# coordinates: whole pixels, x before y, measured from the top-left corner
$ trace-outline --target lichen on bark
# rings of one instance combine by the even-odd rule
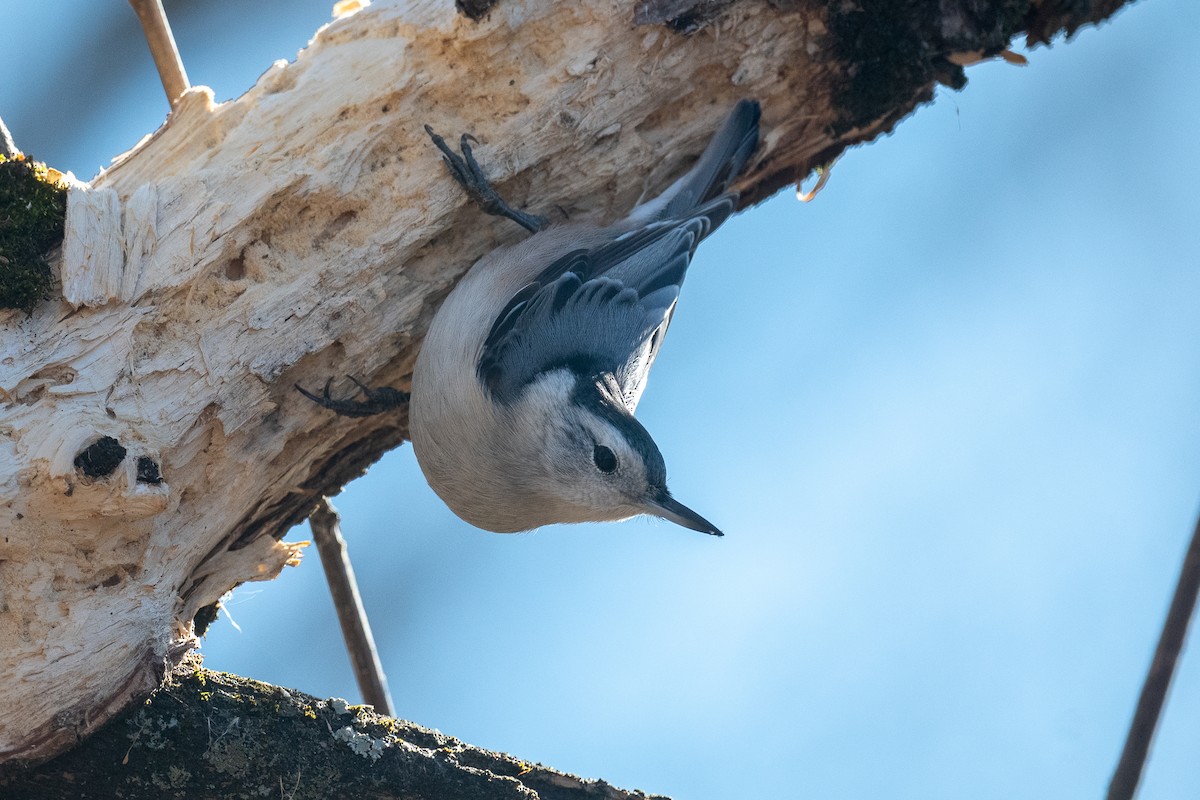
[[[454,738],[335,699],[319,699],[303,693],[203,668],[199,656],[189,656],[149,700],[124,711],[74,750],[37,767],[0,767],[0,796],[9,800],[53,799],[96,800],[119,797],[125,800],[288,797],[297,800],[341,797],[382,798],[436,797],[442,800],[586,800],[593,797],[609,800],[654,800],[641,792],[626,792],[601,781],[589,781],[466,744]]]

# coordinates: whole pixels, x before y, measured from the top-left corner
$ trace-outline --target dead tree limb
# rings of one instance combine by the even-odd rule
[[[169,103],[173,109],[190,85],[167,18],[161,0],[129,0],[140,21],[153,59]]]
[[[174,672],[148,704],[130,707],[76,749],[34,769],[0,769],[0,796],[10,800],[145,800],[255,797],[327,800],[331,798],[477,800],[654,800],[639,792],[626,792],[601,781],[583,779],[466,744],[449,736],[377,714],[366,706],[355,706],[200,668],[198,659],[191,659]]]
[[[733,101],[749,95],[762,101],[764,144],[739,188],[749,205],[796,181],[849,146],[881,134],[932,96],[936,83],[962,87],[964,65],[1001,52],[1022,31],[1034,42],[1103,18],[1122,3],[1111,1],[952,0],[936,3],[757,0],[657,3],[643,25],[633,21],[647,3],[510,0],[468,3],[479,21],[458,13],[450,0],[376,3],[323,27],[294,63],[276,63],[241,98],[218,105],[202,86],[185,91],[165,124],[91,181],[70,189],[55,295],[31,311],[0,311],[0,749],[0,761],[37,761],[60,753],[151,692],[188,651],[215,601],[240,582],[271,578],[299,553],[280,537],[407,433],[403,414],[351,421],[325,413],[291,389],[347,374],[406,389],[417,348],[437,303],[475,259],[515,233],[481,218],[447,177],[421,126],[472,133],[504,194],[537,212],[561,208],[574,219],[612,218],[683,172]]]
[[[360,596],[346,545],[341,533],[339,515],[327,498],[323,498],[308,519],[322,565],[356,680],[364,701],[386,717],[394,714],[392,702],[369,622]]]

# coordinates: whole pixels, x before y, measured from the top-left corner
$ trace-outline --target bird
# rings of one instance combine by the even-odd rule
[[[349,417],[378,413],[408,402],[411,442],[428,483],[455,514],[476,527],[500,533],[522,532],[550,524],[613,521],[649,514],[702,533],[724,535],[712,523],[674,498],[667,487],[665,461],[656,443],[634,414],[677,304],[682,283],[698,244],[735,212],[738,196],[730,187],[759,146],[760,104],[753,99],[738,100],[691,169],[657,196],[635,206],[624,218],[610,225],[548,220],[511,207],[491,186],[471,150],[472,136],[462,135],[458,154],[426,124],[425,128],[451,175],[486,213],[510,218],[533,235],[482,256],[456,285],[436,313],[416,359],[410,394],[386,387],[374,389],[354,380],[365,400],[334,400],[327,384],[320,395],[295,387],[312,400]]]

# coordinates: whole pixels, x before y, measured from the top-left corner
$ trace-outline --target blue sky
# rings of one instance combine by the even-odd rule
[[[1031,66],[977,65],[964,92],[945,91],[887,138],[845,154],[818,200],[802,205],[786,193],[732,220],[702,246],[639,414],[664,451],[674,493],[729,534],[717,540],[653,521],[552,528],[514,537],[483,533],[457,520],[426,486],[407,446],[391,454],[336,499],[400,716],[485,746],[628,787],[696,800],[754,797],[873,798],[1097,798],[1107,786],[1200,501],[1200,203],[1196,200],[1200,7],[1183,0],[1157,0],[1124,10],[1113,23],[1081,32],[1071,43],[1029,52]],[[128,6],[77,2],[15,6],[0,38],[0,74],[24,78],[0,83],[0,112],[25,150],[85,178],[161,123],[166,104]],[[326,696],[357,697],[315,552],[275,582],[241,587],[227,605],[241,629],[220,621],[202,647],[209,665]],[[291,58],[328,14],[328,2],[260,3],[253,22],[245,4],[167,4],[192,82],[213,85],[220,100],[238,96],[275,58]],[[1200,796],[1200,658],[1193,643],[1185,653],[1140,797],[1158,800]],[[55,30],[55,47],[10,31]]]

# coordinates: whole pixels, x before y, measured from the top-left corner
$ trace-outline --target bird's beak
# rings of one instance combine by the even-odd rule
[[[648,513],[692,530],[716,536],[725,535],[712,524],[695,512],[675,500],[665,489],[648,501]]]

